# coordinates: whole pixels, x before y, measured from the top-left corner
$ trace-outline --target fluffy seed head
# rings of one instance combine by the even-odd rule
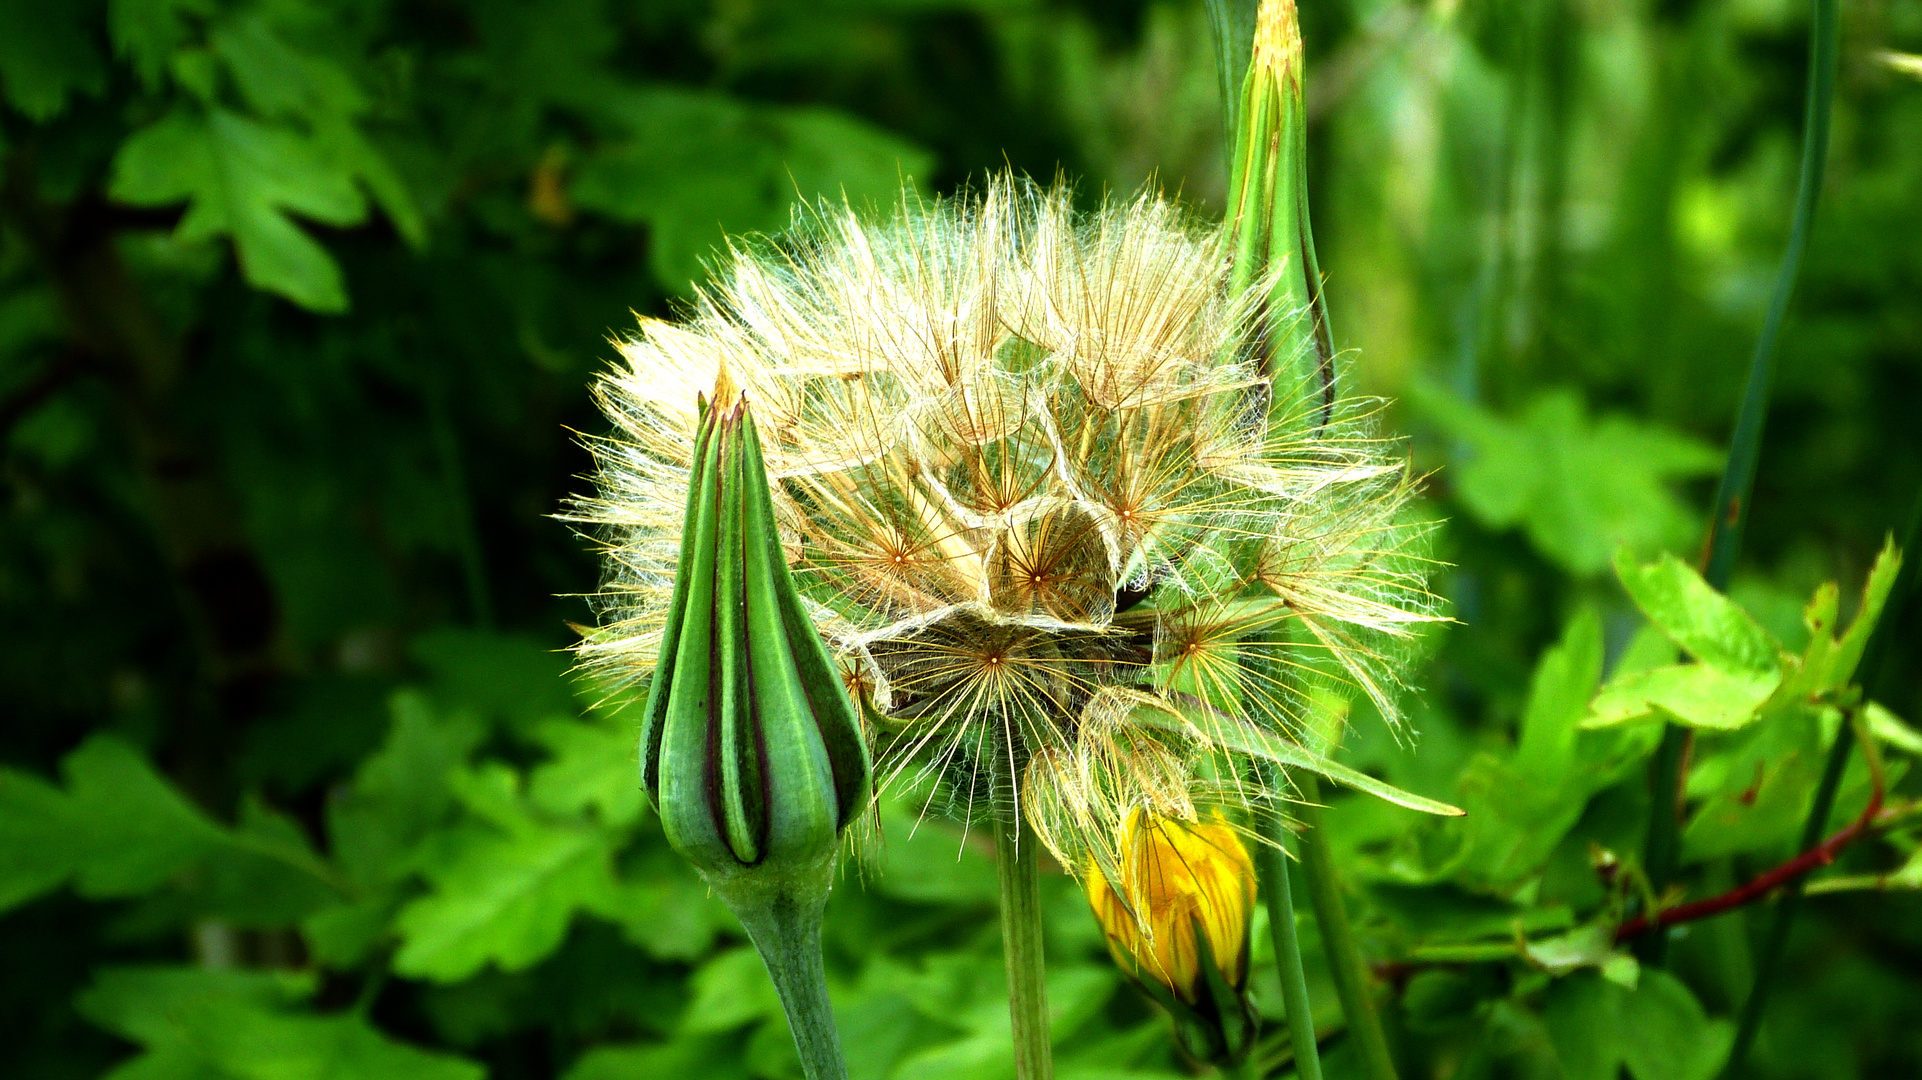
[[[1267,799],[1226,751],[1238,726],[1287,735],[1309,681],[1343,678],[1394,722],[1398,642],[1433,614],[1401,508],[1410,487],[1405,467],[1353,419],[1322,425],[1319,396],[1270,386],[1260,374],[1252,305],[1232,294],[1223,236],[1150,193],[1078,216],[1067,195],[1002,179],[977,198],[927,204],[911,198],[885,222],[824,208],[780,238],[736,249],[682,323],[646,319],[596,391],[616,430],[594,442],[599,496],[577,502],[570,517],[598,528],[608,562],[598,627],[578,647],[585,662],[618,680],[641,680],[652,667],[672,586],[698,406],[723,369],[747,394],[762,430],[781,540],[802,596],[868,717],[880,785],[904,776],[930,778],[963,810],[1011,813],[986,793],[1010,790],[1065,866],[1117,869],[1125,817],[1136,808],[1192,822],[1207,804]],[[1270,403],[1312,400],[1303,416]]]

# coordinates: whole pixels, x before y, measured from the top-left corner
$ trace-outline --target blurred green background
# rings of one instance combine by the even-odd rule
[[[1214,63],[1202,4],[1124,0],[0,0],[0,764],[0,1073],[13,1077],[282,1078],[790,1077],[797,1067],[765,977],[729,919],[667,852],[636,789],[632,718],[568,677],[565,649],[599,575],[586,543],[546,516],[587,485],[577,433],[604,430],[585,388],[633,317],[676,310],[724,234],[780,229],[796,199],[830,195],[885,208],[901,184],[949,194],[1000,169],[1073,180],[1086,203],[1154,181],[1213,216],[1225,190]],[[1800,133],[1808,12],[1790,0],[1310,0],[1301,11],[1309,58],[1311,205],[1349,391],[1387,398],[1380,422],[1430,475],[1423,512],[1442,519],[1439,588],[1457,621],[1434,637],[1407,747],[1362,723],[1350,758],[1411,788],[1450,798],[1466,762],[1512,743],[1537,658],[1576,610],[1597,610],[1612,658],[1638,623],[1606,567],[1616,547],[1693,555],[1788,222]],[[1922,80],[1883,54],[1922,52],[1922,0],[1846,0],[1830,173],[1784,346],[1736,598],[1793,649],[1803,600],[1825,579],[1851,593],[1922,484]],[[888,805],[886,853],[830,905],[830,965],[856,1078],[997,1076],[1008,1068],[991,866],[956,830]],[[1799,925],[1754,1074],[1772,1077],[1922,1076],[1922,901],[1909,892],[1819,898]],[[1508,967],[1474,966],[1400,984],[1388,1018],[1409,1075],[1573,1076]],[[1073,884],[1051,876],[1050,952],[1064,1076],[1181,1075],[1162,1020],[1118,981]],[[1364,841],[1402,826],[1335,805],[1350,831],[1364,944],[1381,960],[1436,925],[1494,917],[1472,889],[1417,889],[1370,862]],[[1748,985],[1743,915],[1699,926],[1677,962],[1699,1004],[1674,1039],[1716,1031]],[[1922,718],[1922,635],[1910,618],[1879,699],[1903,717]],[[1710,880],[1766,866],[1799,816],[1779,831],[1697,869]],[[1596,796],[1632,807],[1647,791],[1638,771]],[[1255,986],[1271,1019],[1279,1002],[1261,946]]]

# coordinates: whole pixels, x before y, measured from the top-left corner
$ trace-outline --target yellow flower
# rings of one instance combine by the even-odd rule
[[[1236,831],[1217,815],[1207,824],[1157,816],[1136,808],[1124,823],[1117,882],[1093,867],[1084,876],[1091,906],[1118,964],[1139,980],[1155,979],[1189,1006],[1201,1006],[1206,996],[1202,949],[1228,985],[1238,992],[1246,985],[1249,919],[1257,891],[1252,861]]]

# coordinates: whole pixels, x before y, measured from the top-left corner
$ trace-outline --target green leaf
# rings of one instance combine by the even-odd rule
[[[1433,968],[1419,972],[1409,980],[1402,994],[1401,1006],[1409,1029],[1422,1034],[1441,1034],[1460,1029],[1475,1019],[1483,1010],[1487,1002],[1501,997],[1505,991],[1492,967],[1483,965],[1456,970]]]
[[[355,120],[368,110],[368,101],[354,78],[338,63],[289,46],[261,14],[245,14],[225,22],[209,35],[209,47],[225,63],[241,93],[259,116],[269,119],[295,119],[306,126],[320,155],[332,166],[361,180],[406,242],[417,251],[426,244],[425,224],[412,196],[384,156],[368,141]]]
[[[1621,1058],[1635,1080],[1711,1080],[1721,1068],[1733,1039],[1732,1025],[1725,1021],[1711,1021],[1692,993],[1675,977],[1662,970],[1644,970],[1636,990],[1620,1002],[1620,1025],[1626,1037],[1622,1039]]]
[[[684,1015],[682,1031],[693,1034],[725,1032],[753,1022],[783,1017],[780,1001],[759,953],[752,947],[743,946],[719,954],[696,971],[692,979],[693,1000]]]
[[[666,1043],[601,1047],[588,1051],[562,1076],[562,1080],[635,1080],[648,1077],[700,1077],[715,1080],[743,1080],[747,1075],[746,1065],[740,1054],[739,1040],[711,1035],[680,1038]]]
[[[1782,676],[1773,672],[1732,671],[1704,664],[1682,664],[1645,670],[1615,681],[1601,691],[1594,702],[1593,715],[1583,721],[1584,728],[1602,728],[1638,719],[1670,720],[1700,729],[1724,731],[1737,730],[1756,720],[1762,707],[1775,693]]]
[[[1618,1080],[1624,1037],[1620,1022],[1621,1000],[1625,995],[1620,987],[1589,971],[1553,982],[1545,997],[1542,1011],[1544,1023],[1565,1080]]]
[[[1555,982],[1543,1005],[1543,1018],[1566,1080],[1614,1080],[1623,1065],[1635,1080],[1709,1080],[1720,1069],[1733,1038],[1732,1027],[1726,1021],[1710,1020],[1698,1001],[1678,979],[1662,970],[1643,970],[1633,991],[1596,975],[1581,974]]]
[[[342,899],[344,882],[312,848],[299,824],[251,796],[243,800],[239,823],[222,844],[210,851],[195,873],[188,875],[187,889],[197,908],[242,928],[275,928],[289,925]]]
[[[876,891],[902,900],[926,903],[992,905],[998,902],[999,888],[992,858],[967,844],[964,834],[940,821],[920,819],[914,811],[896,799],[883,800],[880,810],[881,837],[879,868],[869,887]]]
[[[1684,857],[1691,862],[1750,852],[1772,855],[1786,847],[1797,835],[1823,767],[1825,741],[1817,709],[1799,708],[1784,711],[1733,740],[1719,740],[1697,751],[1698,758],[1689,775],[1687,796],[1700,802],[1682,833]]]
[[[71,880],[82,895],[99,898],[139,895],[172,883],[187,908],[249,926],[282,925],[338,898],[341,882],[335,871],[313,851],[298,826],[251,798],[244,802],[240,828],[231,831],[208,818],[159,775],[137,751],[112,736],[97,734],[63,761],[66,791],[24,774],[0,769],[0,908],[15,905]]]
[[[525,969],[558,947],[577,908],[604,908],[613,902],[612,847],[605,833],[580,823],[544,821],[535,817],[520,796],[514,774],[502,765],[454,775],[454,789],[467,808],[492,827],[471,827],[446,837],[446,847],[423,867],[434,892],[405,906],[394,923],[403,943],[393,963],[397,972],[449,983],[468,977],[491,961],[508,971]]]
[[[1559,978],[1585,967],[1591,967],[1608,974],[1611,970],[1616,974],[1610,980],[1625,985],[1635,983],[1637,976],[1628,973],[1635,970],[1633,958],[1616,947],[1614,940],[1614,926],[1607,923],[1592,923],[1555,937],[1525,942],[1522,955],[1532,964]]]
[[[1579,817],[1590,796],[1609,774],[1578,758],[1580,724],[1602,673],[1603,653],[1601,621],[1594,611],[1585,609],[1570,621],[1561,641],[1543,654],[1534,674],[1515,753],[1506,762],[1487,754],[1471,761],[1460,777],[1458,790],[1468,812],[1462,826],[1464,841],[1457,866],[1473,886],[1500,888],[1521,881],[1536,872]]]
[[[551,720],[538,726],[531,734],[555,756],[534,770],[528,792],[535,807],[557,815],[576,815],[592,806],[606,826],[625,826],[634,822],[645,804],[640,780],[637,733],[628,725]]]
[[[59,789],[31,775],[8,769],[0,769],[0,912],[61,886],[75,870],[74,852],[67,842],[69,831],[66,797]]]
[[[77,873],[76,889],[88,896],[124,896],[151,890],[193,859],[202,856],[222,840],[222,830],[154,771],[148,762],[130,746],[111,736],[101,735],[91,738],[63,762],[71,798],[67,813]]]
[[[570,180],[570,194],[578,206],[650,228],[650,258],[662,283],[684,292],[702,275],[701,263],[730,235],[773,230],[788,224],[790,209],[798,202],[847,197],[851,202],[892,201],[903,182],[930,169],[930,155],[914,145],[846,115],[827,110],[757,108],[716,93],[662,87],[616,96],[603,105],[625,136],[584,159]]]
[[[527,726],[577,712],[567,675],[571,663],[564,652],[547,646],[528,636],[448,627],[415,638],[409,650],[413,657],[430,670],[437,697],[504,719],[516,726]]]
[[[1678,646],[1703,663],[1729,672],[1776,673],[1781,669],[1780,648],[1773,638],[1735,603],[1709,586],[1693,568],[1672,555],[1663,555],[1654,562],[1641,566],[1626,549],[1618,553],[1615,568],[1623,585],[1640,610]]]
[[[323,963],[343,967],[358,963],[385,937],[428,842],[446,829],[457,804],[448,777],[465,762],[486,732],[471,712],[438,710],[418,691],[402,691],[391,698],[392,725],[383,748],[363,762],[350,785],[329,800],[327,823],[332,849],[343,871],[356,884],[357,898],[311,915],[301,925],[308,946]]]
[[[1712,447],[1667,429],[1611,415],[1591,422],[1576,391],[1550,390],[1533,399],[1517,418],[1504,418],[1431,385],[1417,383],[1410,396],[1419,408],[1468,449],[1468,456],[1450,473],[1464,503],[1475,517],[1492,528],[1521,527],[1538,549],[1575,572],[1586,574],[1601,570],[1619,545],[1645,552],[1684,544],[1698,531],[1698,515],[1673,492],[1674,480],[1712,474],[1720,468],[1721,454]]]
[[[144,83],[151,89],[157,88],[171,54],[187,42],[190,33],[189,16],[206,16],[214,10],[214,0],[110,0],[108,7],[108,31],[116,54],[129,59]]]
[[[104,970],[77,1004],[88,1019],[142,1046],[144,1052],[112,1075],[149,1080],[481,1080],[484,1071],[475,1064],[394,1041],[357,1016],[298,1013],[289,1008],[312,993],[312,976],[176,968]]]
[[[1803,619],[1810,635],[1802,655],[1796,657],[1777,697],[1784,703],[1800,702],[1849,685],[1901,569],[1902,557],[1891,541],[1885,543],[1867,577],[1856,613],[1847,631],[1837,638],[1839,590],[1832,582],[1819,587],[1805,609]]]
[[[81,894],[98,898],[134,895],[152,890],[224,844],[224,832],[154,772],[136,750],[111,735],[95,735],[65,759],[66,792],[21,773],[0,769],[0,868],[0,901],[10,907],[72,879]]]
[[[1602,622],[1594,610],[1585,608],[1568,624],[1560,643],[1543,653],[1532,679],[1512,766],[1516,773],[1533,787],[1546,791],[1560,789],[1575,759],[1578,726],[1599,683],[1603,663]]]
[[[690,962],[707,954],[719,933],[739,930],[739,923],[685,860],[673,855],[663,846],[655,850],[656,857],[630,869],[631,876],[619,883],[611,899],[594,913],[619,923],[626,939],[646,950],[651,956],[664,961]]]
[[[63,112],[72,94],[97,94],[105,87],[105,67],[83,21],[88,13],[86,6],[76,2],[43,3],[32,0],[0,0],[0,91],[7,101],[31,120],[42,123]]]
[[[364,222],[367,206],[350,173],[331,160],[307,136],[217,108],[204,113],[184,106],[131,136],[116,155],[109,191],[113,198],[135,205],[158,206],[191,200],[175,234],[184,241],[231,235],[246,279],[254,286],[281,295],[313,311],[345,312],[347,300],[340,270],[326,250],[293,222],[290,213],[337,227]]]
[[[1882,742],[1912,755],[1922,757],[1922,732],[1911,726],[1879,704],[1870,703],[1863,710],[1869,733]]]
[[[437,709],[418,691],[402,691],[391,698],[392,727],[381,750],[361,764],[351,785],[328,803],[328,830],[332,847],[344,870],[365,890],[399,880],[413,871],[420,844],[444,826],[456,802],[448,780],[484,737],[485,729],[469,712]]]
[[[246,102],[263,118],[315,118],[328,114],[355,115],[365,110],[366,102],[353,78],[337,65],[288,46],[258,11],[225,20],[207,36],[210,48],[227,66]]]

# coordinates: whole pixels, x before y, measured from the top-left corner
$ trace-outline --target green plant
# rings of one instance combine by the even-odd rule
[[[679,1074],[795,1080],[802,1068],[782,1006],[741,927],[673,850],[636,777],[643,709],[569,673],[570,623],[593,623],[594,553],[547,517],[593,466],[569,433],[608,430],[583,390],[633,316],[679,319],[722,239],[785,230],[793,206],[828,196],[880,220],[907,179],[932,202],[1001,173],[1076,177],[1075,214],[1154,178],[1199,220],[1228,216],[1223,130],[1244,75],[1211,62],[1203,5],[1159,0],[858,0],[830,5],[399,0],[0,0],[0,1016],[0,1071],[27,1076],[601,1078]],[[1805,120],[1806,5],[1709,3],[1632,7],[1468,0],[1435,6],[1334,3],[1303,8],[1303,160],[1333,358],[1344,394],[1381,395],[1373,430],[1408,438],[1417,486],[1394,525],[1431,535],[1443,613],[1409,641],[1402,741],[1364,695],[1314,697],[1305,764],[1470,811],[1444,822],[1331,782],[1319,786],[1326,849],[1389,1053],[1401,1075],[1708,1076],[1733,1038],[1785,893],[1807,881],[1745,1068],[1759,1078],[1916,1073],[1917,782],[1916,610],[1892,588],[1877,621],[1882,678],[1835,676],[1888,530],[1922,485],[1913,427],[1922,93],[1883,53],[1922,53],[1915,0],[1839,10],[1843,49],[1821,202],[1783,317],[1742,545],[1724,589],[1688,580],[1793,217]],[[927,816],[919,788],[883,799],[825,907],[823,964],[850,1078],[1008,1076],[1013,1069],[996,872],[985,830]],[[1163,1016],[1121,978],[1081,889],[1030,843],[1053,1056],[1061,1075],[1192,1076]],[[1286,864],[1293,918],[1253,914],[1245,978],[1264,1025],[1241,1068],[1252,1076],[1306,1075],[1357,1076],[1360,1064],[1300,863]],[[1650,896],[1642,858],[1657,734],[1667,710],[1695,722],[1670,892]],[[1671,933],[1662,972],[1608,939],[1648,913]],[[1317,1038],[1289,1039],[1283,1021],[1306,1012]],[[1704,642],[1688,610],[1727,632]]]

